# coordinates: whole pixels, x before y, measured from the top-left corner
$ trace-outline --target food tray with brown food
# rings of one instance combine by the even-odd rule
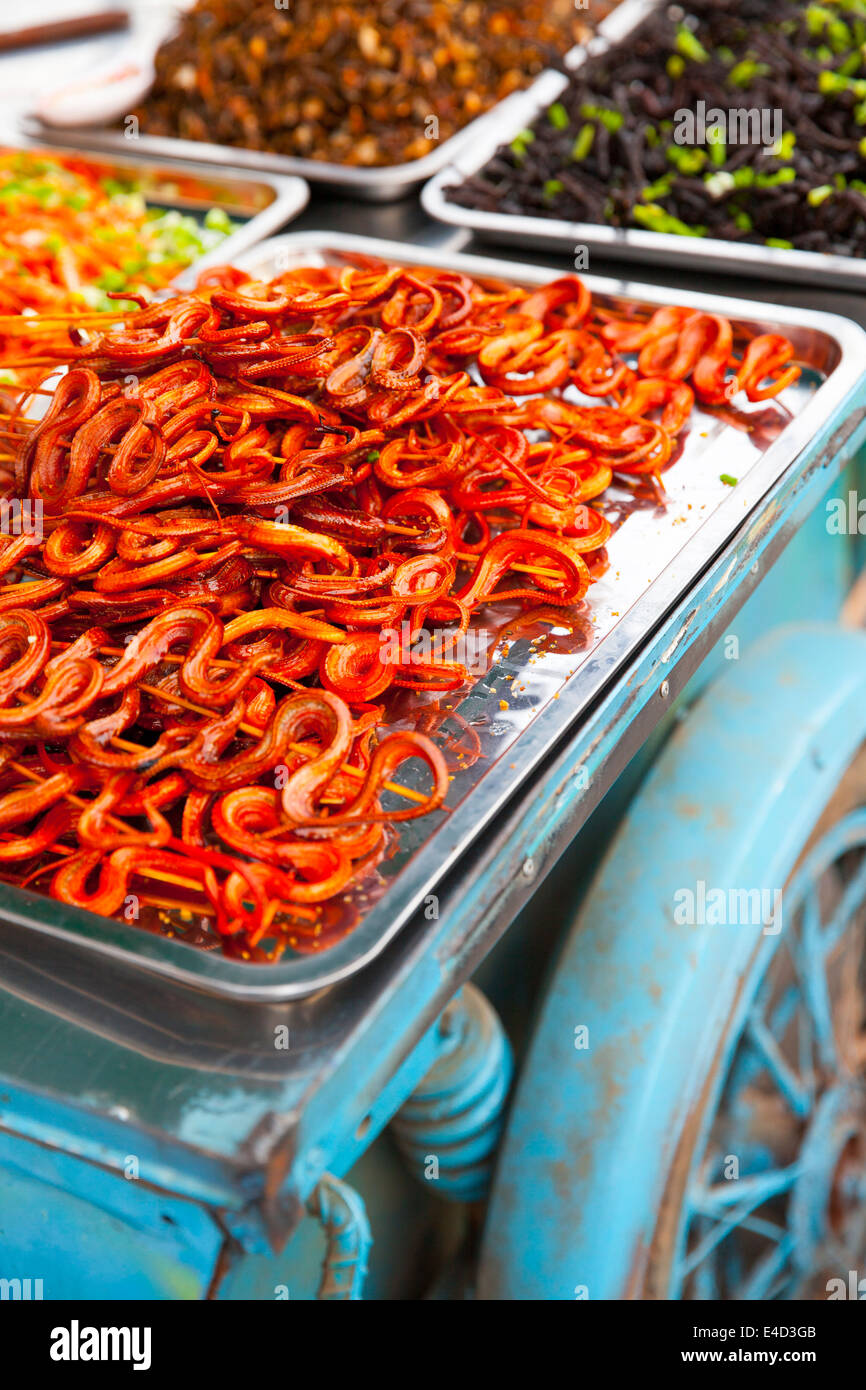
[[[380,0],[333,6],[298,0],[286,7],[266,6],[249,0],[203,0],[179,18],[156,53],[140,57],[140,99],[113,114],[125,129],[73,123],[75,107],[59,92],[41,106],[42,120],[29,119],[25,128],[53,141],[166,158],[186,158],[300,176],[365,200],[386,201],[399,198],[418,187],[483,130],[486,117],[589,33],[588,15],[570,0]],[[118,88],[134,92],[124,61]]]
[[[195,830],[206,808],[194,794],[181,844],[175,828],[159,854],[187,853],[192,883],[159,860],[163,898],[210,891],[203,871],[234,872],[233,910],[242,917],[244,896],[255,898],[254,841],[318,843],[382,826],[388,842],[364,845],[356,873],[313,925],[267,920],[281,953],[223,955],[211,923],[177,900],[148,919],[109,921],[78,904],[99,895],[100,853],[70,870],[64,807],[52,812],[61,900],[9,881],[0,887],[3,917],[212,992],[263,1001],[299,997],[357,971],[414,919],[437,910],[436,888],[625,667],[792,466],[805,469],[859,397],[864,332],[835,316],[599,280],[556,282],[538,267],[419,250],[350,236],[291,234],[246,253],[239,266],[269,289],[214,272],[211,297],[227,317],[183,372],[243,350],[247,381],[288,429],[279,456],[267,452],[265,422],[255,428],[260,487],[238,514],[237,480],[211,467],[201,421],[186,473],[169,467],[160,506],[197,499],[208,541],[227,525],[235,540],[217,568],[241,564],[245,547],[262,574],[253,608],[231,606],[252,576],[237,572],[228,588],[212,571],[213,553],[194,556],[136,530],[134,492],[120,505],[110,489],[88,494],[87,516],[102,506],[100,535],[53,539],[42,586],[70,567],[79,574],[68,601],[109,625],[119,620],[99,575],[127,586],[130,601],[163,610],[136,564],[191,572],[169,599],[199,606],[200,634],[188,614],[176,631],[190,651],[171,672],[137,629],[102,661],[101,673],[132,703],[115,752],[114,725],[95,730],[97,761],[155,771],[139,741],[188,737],[190,725],[155,719],[151,696],[201,715],[202,680],[214,705],[206,736],[223,738],[197,770],[219,781],[222,756],[241,767],[274,714],[263,687],[275,652],[245,648],[242,638],[272,621],[280,599],[289,628],[328,647],[297,695],[319,706],[347,699],[360,722],[374,703],[385,709],[379,745],[391,747],[369,792],[374,743],[352,767],[329,768],[318,820],[299,811],[297,776],[308,764],[275,747],[263,749],[270,780],[257,768],[220,788],[223,847]],[[443,631],[426,652],[381,654],[386,625],[420,603],[452,605],[433,617],[452,631],[460,603],[472,616],[456,663]],[[339,318],[350,301],[357,319],[334,363],[317,327],[268,346],[261,313],[286,327],[284,295],[309,295]],[[250,658],[263,658],[240,744],[233,743],[218,683]],[[44,754],[18,751],[30,783],[64,775],[65,749],[45,736]],[[129,788],[113,782],[108,802],[84,792],[90,844],[99,821],[108,837]],[[165,351],[154,330],[115,345],[115,365],[93,358],[106,390],[143,344]],[[212,666],[214,623],[200,614],[214,600],[233,632],[233,656]],[[313,400],[322,411],[323,446],[298,457],[296,435]],[[124,542],[91,584],[80,545],[106,545],[117,525]],[[108,468],[128,481],[152,463],[143,434]],[[472,373],[419,370],[414,360],[425,319],[435,363],[445,356]],[[453,555],[442,551],[444,517],[437,496],[465,509]],[[66,645],[97,640],[88,626],[55,642],[57,657],[87,664],[95,656]],[[44,489],[71,486],[43,430]],[[656,391],[661,357],[685,354],[678,383]],[[139,831],[140,851],[132,853],[129,901],[147,893],[131,877],[154,854]],[[321,710],[297,738],[328,744]],[[289,527],[264,521],[267,501],[289,508]],[[366,535],[377,519],[390,533],[385,552]],[[322,561],[346,566],[345,544],[356,557],[349,582]],[[423,628],[402,617],[396,640],[419,638]],[[309,564],[291,556],[303,522]],[[429,578],[444,564],[449,582],[432,597]],[[399,595],[376,566],[400,569]],[[379,420],[384,437],[371,448],[370,424]],[[278,786],[272,774],[279,755],[287,780]],[[26,705],[3,719],[30,720]],[[57,520],[74,522],[74,501]],[[476,451],[461,465],[460,447]]]

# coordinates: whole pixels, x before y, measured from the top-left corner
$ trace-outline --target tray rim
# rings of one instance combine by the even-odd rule
[[[549,69],[524,91],[516,93],[509,111],[502,112],[497,132],[482,130],[474,146],[456,151],[450,163],[436,171],[421,190],[421,204],[427,214],[438,222],[502,244],[532,245],[550,250],[572,250],[578,245],[607,257],[690,270],[710,269],[719,273],[767,278],[797,283],[806,282],[866,291],[866,260],[839,255],[732,242],[719,238],[699,238],[586,222],[466,209],[446,198],[445,189],[479,172],[500,146],[509,142],[565,90],[570,76]],[[565,64],[573,74],[590,55],[623,38],[657,7],[661,0],[626,0],[598,27],[594,40],[566,54]]]
[[[279,1003],[312,995],[364,969],[411,922],[425,896],[454,866],[462,854],[521,789],[544,757],[577,729],[589,706],[619,679],[719,552],[753,521],[762,499],[804,455],[822,429],[848,401],[866,376],[866,331],[842,315],[691,291],[672,293],[671,288],[606,277],[584,276],[593,293],[662,304],[674,301],[749,323],[768,323],[814,330],[832,339],[840,350],[840,362],[730,496],[722,502],[561,689],[561,696],[585,688],[573,706],[568,698],[549,702],[511,746],[525,756],[515,778],[504,778],[500,760],[401,869],[401,907],[395,908],[387,891],[355,930],[320,956],[307,955],[270,966],[246,964],[170,941],[10,885],[0,884],[0,925],[4,918],[119,960],[129,969],[139,969],[214,994],[256,1003]],[[434,265],[471,274],[543,284],[550,279],[550,268],[343,233],[303,231],[287,233],[255,245],[241,259],[250,269],[262,255],[356,252],[414,265]],[[699,559],[687,579],[679,579],[675,572],[693,550]],[[50,902],[55,922],[34,920],[34,911]],[[492,800],[483,814],[478,802],[484,792]],[[445,854],[437,843],[440,836],[453,843]],[[461,822],[468,820],[467,835],[460,839]],[[496,791],[499,779],[509,783],[504,791]]]

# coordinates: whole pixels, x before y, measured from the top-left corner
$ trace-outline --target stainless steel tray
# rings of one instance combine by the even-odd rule
[[[95,151],[85,143],[74,147],[76,156],[86,160],[107,177],[132,176],[139,182],[145,202],[193,213],[217,207],[242,223],[211,252],[196,260],[176,278],[181,285],[207,266],[233,261],[256,244],[281,229],[301,213],[309,201],[309,185],[302,178],[278,176],[256,177],[231,170],[216,172],[212,166],[192,161],[165,163],[155,159],[142,159],[119,155],[111,156]],[[10,139],[3,136],[0,140],[0,148],[44,149],[48,155],[62,153],[43,139]]]
[[[87,127],[53,126],[32,115],[21,117],[20,128],[27,136],[51,145],[76,148],[82,147],[149,159],[194,161],[275,175],[302,177],[312,183],[353,196],[361,201],[382,202],[395,201],[418,189],[445,165],[450,163],[463,146],[483,139],[488,128],[495,129],[504,121],[510,122],[510,108],[516,94],[512,94],[467,125],[428,154],[414,161],[376,168],[361,168],[246,149],[239,147],[140,134],[132,140],[116,129],[94,126]]]
[[[701,410],[694,415],[681,455],[664,475],[669,500],[665,511],[633,509],[609,541],[610,569],[590,590],[587,619],[568,635],[561,611],[553,635],[531,647],[529,639],[546,631],[529,629],[468,692],[455,696],[455,708],[480,736],[484,757],[470,769],[454,773],[448,810],[402,827],[397,855],[384,867],[389,882],[354,931],[325,952],[265,965],[244,964],[165,939],[7,885],[0,885],[0,916],[216,994],[270,1003],[307,995],[360,970],[401,930],[422,919],[443,876],[459,865],[474,841],[520,791],[525,781],[650,638],[668,612],[687,595],[711,561],[754,514],[765,494],[791,466],[806,467],[821,447],[815,438],[846,416],[866,370],[866,332],[839,316],[586,276],[586,282],[604,306],[623,309],[631,303],[653,308],[672,301],[727,316],[750,333],[779,330],[791,337],[804,370],[802,380],[782,394],[783,411],[772,403],[745,407],[734,425]],[[237,263],[255,275],[268,276],[296,265],[338,263],[357,254],[410,265],[425,264],[532,285],[546,283],[552,272],[542,268],[333,233],[294,233],[266,242],[243,255]],[[722,472],[740,479],[734,489],[720,482]]]
[[[469,230],[486,240],[528,248],[568,251],[570,267],[577,246],[607,258],[773,279],[811,285],[824,284],[866,290],[866,261],[848,257],[639,230],[610,227],[600,224],[487,212],[462,207],[448,200],[445,190],[480,171],[500,146],[508,143],[561,95],[569,80],[563,73],[548,71],[523,92],[515,94],[495,127],[479,132],[473,143],[457,152],[448,167],[442,168],[422,189],[421,202],[428,215],[445,224]],[[585,48],[574,49],[566,56],[566,65],[574,71],[591,54],[627,36],[657,4],[659,0],[625,0],[598,28],[596,36]]]

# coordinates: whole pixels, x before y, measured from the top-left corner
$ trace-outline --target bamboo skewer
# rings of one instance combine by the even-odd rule
[[[517,571],[540,575],[561,580],[563,572],[545,567],[528,565],[517,562],[512,564],[510,568]],[[422,535],[425,533],[419,528],[414,528],[391,523],[383,523],[383,529],[390,532],[408,535]],[[468,563],[476,563],[482,557],[471,552],[454,551],[455,558]]]
[[[212,712],[192,702],[162,691],[155,687],[139,683],[139,688],[157,697],[195,712],[212,716]],[[419,793],[398,783],[389,781],[382,784],[384,788],[412,801],[422,804],[428,799],[423,793]],[[316,751],[314,745],[299,743],[292,743],[287,746],[292,751],[306,755]],[[363,779],[366,775],[364,771],[347,763],[342,763],[340,770],[354,777]],[[264,730],[254,725],[242,722],[238,728],[256,737],[261,737]]]
[[[214,658],[209,662],[209,666],[230,670],[240,670],[241,663],[231,660]],[[285,677],[265,671],[262,673],[271,679],[290,686],[299,691],[307,689],[301,683]],[[123,647],[109,646],[99,646],[100,654],[116,656],[123,656],[127,649]],[[187,658],[179,655],[167,654],[160,659],[164,662],[179,665],[183,664]],[[54,640],[51,644],[53,648],[66,649],[73,644]]]
[[[44,325],[63,325],[73,320],[76,324],[89,323],[111,323],[128,316],[130,311],[127,309],[117,312],[110,310],[71,310],[65,313],[52,315],[47,313],[0,315],[0,332],[8,333],[13,330],[31,331]]]

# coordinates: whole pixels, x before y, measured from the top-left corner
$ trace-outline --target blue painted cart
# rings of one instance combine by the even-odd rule
[[[823,424],[799,442],[795,460],[747,505],[684,589],[669,588],[654,618],[612,663],[579,717],[527,758],[528,773],[436,880],[437,913],[408,912],[365,961],[319,988],[251,993],[163,967],[148,945],[126,950],[127,927],[62,923],[38,932],[6,902],[0,938],[0,1274],[6,1290],[51,1298],[198,1299],[825,1297],[828,1281],[861,1267],[866,1254],[866,857],[866,610],[857,522],[841,536],[828,526],[828,502],[860,495],[858,451],[866,436],[866,338],[852,336],[860,357]],[[414,206],[353,211],[354,229],[433,247],[441,235]],[[308,227],[339,226],[344,208],[323,202],[304,218]],[[841,294],[821,307],[858,312]]]

